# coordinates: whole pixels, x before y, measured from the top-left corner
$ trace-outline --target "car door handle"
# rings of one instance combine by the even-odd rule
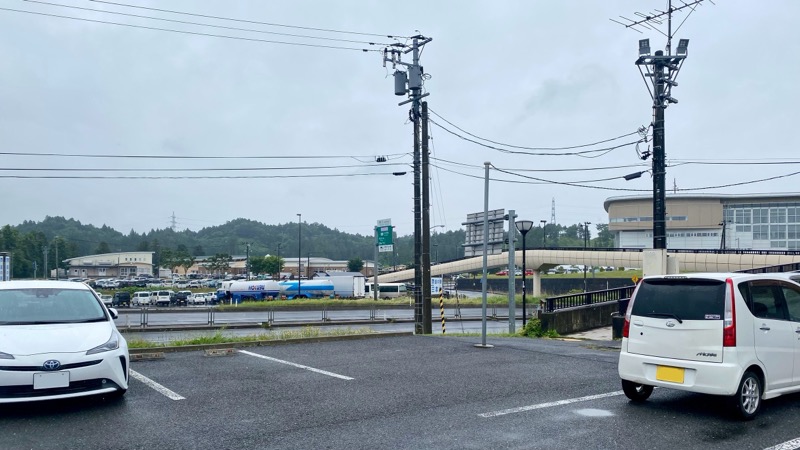
[[[762,327],[761,325],[760,330],[765,331],[769,331],[771,328],[767,326],[765,325],[767,324],[762,324]]]

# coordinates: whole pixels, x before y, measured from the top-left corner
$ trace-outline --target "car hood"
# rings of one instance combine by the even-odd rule
[[[98,322],[96,323],[36,325],[10,325],[0,326],[0,351],[14,355],[30,355],[44,353],[81,353],[105,343],[111,337],[112,327],[110,322]]]

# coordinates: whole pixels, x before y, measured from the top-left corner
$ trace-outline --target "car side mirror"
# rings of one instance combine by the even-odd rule
[[[108,310],[113,320],[114,319],[118,319],[119,316],[117,310],[114,308],[108,308]]]

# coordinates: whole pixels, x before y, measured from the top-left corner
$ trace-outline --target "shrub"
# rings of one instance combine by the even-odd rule
[[[541,326],[541,319],[530,319],[525,326],[520,332],[523,336],[532,337],[545,337],[552,338],[559,337],[558,333],[554,330],[550,330],[544,331]]]

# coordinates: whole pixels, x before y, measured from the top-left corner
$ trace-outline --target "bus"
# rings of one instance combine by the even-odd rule
[[[406,283],[378,283],[379,289],[378,298],[385,299],[403,297],[407,295]],[[366,283],[365,288],[365,298],[374,298],[373,289],[373,283]]]

